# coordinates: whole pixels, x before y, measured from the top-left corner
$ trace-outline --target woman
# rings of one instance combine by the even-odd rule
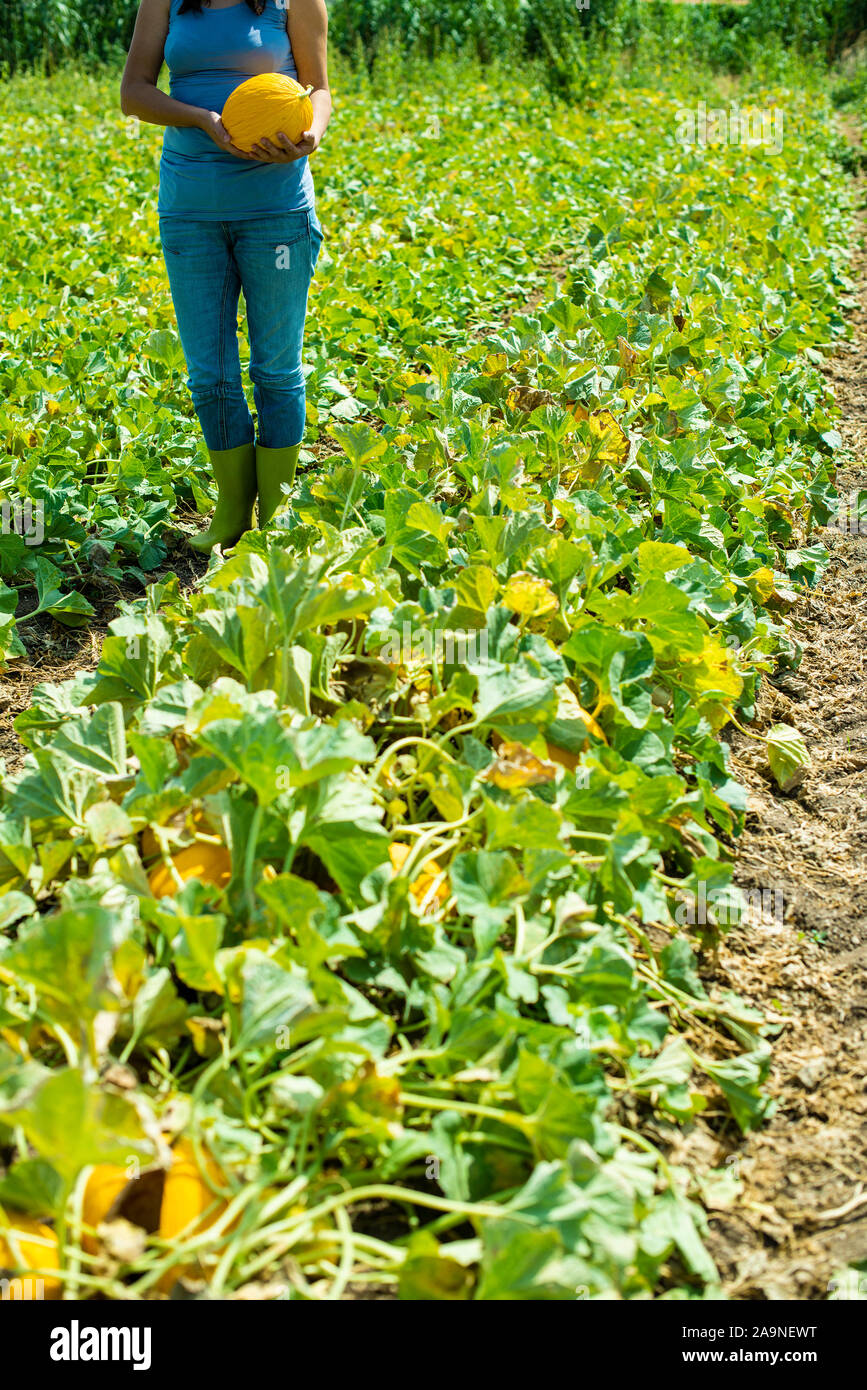
[[[143,121],[166,126],[160,170],[159,216],[160,233],[192,394],[218,488],[217,508],[208,530],[191,541],[200,552],[234,545],[250,526],[257,494],[260,528],[268,524],[282,500],[282,486],[294,477],[305,422],[305,389],[301,358],[308,292],[322,240],[308,158],[319,147],[332,113],[327,72],[327,15],[324,0],[142,0],[120,91],[122,111]],[[234,146],[219,114],[231,92],[247,78],[265,72],[281,72],[312,88],[312,125],[294,145],[285,135],[260,142],[249,155]],[[243,394],[236,317],[241,289],[246,303],[259,438]],[[156,84],[164,60],[170,69],[170,96],[160,91]]]

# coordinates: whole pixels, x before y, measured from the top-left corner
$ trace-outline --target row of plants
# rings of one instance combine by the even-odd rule
[[[26,610],[21,636],[44,612],[73,627],[91,621],[94,605],[115,583],[142,583],[166,561],[165,530],[178,504],[203,512],[210,507],[208,468],[188,395],[155,223],[160,129],[124,122],[118,110],[116,75],[87,78],[67,73],[50,80],[22,75],[11,84],[12,106],[0,118],[0,139],[25,143],[27,159],[10,165],[0,193],[0,227],[11,275],[1,330],[0,437],[7,460],[0,476],[8,495],[21,507],[19,532],[0,536],[0,652],[22,654],[14,614]],[[612,197],[635,199],[644,185],[646,157],[660,144],[675,155],[676,120],[648,91],[612,94],[600,112],[545,103],[543,90],[507,80],[481,81],[469,66],[441,65],[439,82],[413,78],[380,88],[364,72],[338,71],[336,119],[316,160],[318,207],[327,235],[312,301],[307,345],[309,420],[312,438],[330,422],[359,419],[374,406],[386,381],[422,366],[418,352],[431,341],[462,351],[551,284],[557,266],[589,256],[582,244],[592,208]],[[472,119],[440,99],[448,83],[472,83]],[[353,139],[357,110],[367,109],[367,141]],[[592,138],[600,118],[608,131],[602,144]]]
[[[849,195],[832,139],[810,100],[776,91],[787,117],[782,150],[733,143],[686,148],[676,138],[679,99],[649,90],[527,133],[525,162],[557,185],[545,151],[553,139],[572,170],[571,233],[541,205],[533,209],[561,264],[557,279],[526,270],[536,248],[496,179],[477,190],[490,205],[459,238],[436,193],[444,143],[399,127],[391,98],[380,109],[390,182],[406,141],[404,213],[373,171],[378,152],[346,148],[324,187],[355,195],[313,307],[311,421],[318,464],[298,478],[277,531],[251,534],[189,593],[165,573],[113,620],[96,671],[40,686],[15,724],[27,760],[5,783],[0,806],[0,1217],[7,1265],[59,1294],[144,1298],[198,1287],[203,1296],[346,1298],[371,1285],[414,1299],[715,1298],[721,1289],[705,1244],[705,1202],[732,1199],[731,1172],[690,1173],[666,1155],[677,1128],[703,1119],[724,1142],[768,1114],[769,1029],[755,1011],[702,973],[702,956],[743,911],[730,863],[746,797],[730,770],[726,727],[753,719],[759,680],[800,655],[785,615],[825,564],[811,531],[833,508],[834,409],[820,367],[840,334]],[[98,137],[89,146],[70,135],[69,182],[85,206],[77,241],[12,263],[36,312],[12,308],[17,399],[31,393],[34,439],[6,459],[20,496],[49,497],[80,464],[101,465],[76,432],[118,429],[111,480],[140,471],[117,516],[155,494],[154,545],[197,475],[159,269],[133,263],[154,245],[152,205],[116,232],[118,199],[141,203],[141,174],[153,156],[132,140],[111,173]],[[117,373],[113,342],[83,343],[80,384],[32,379],[85,314],[98,335],[112,323],[133,378]],[[478,120],[463,133],[468,199],[494,149],[501,112],[481,85],[465,98]],[[765,739],[770,768],[782,786],[795,784],[806,753],[796,731],[777,726]],[[64,87],[41,90],[40,131],[67,120]],[[351,253],[360,244],[383,245],[379,279]],[[103,539],[83,518],[69,560]],[[400,275],[413,312],[403,321],[388,285]],[[45,440],[62,416],[62,455],[45,457]],[[139,454],[147,436],[156,459],[149,477]],[[534,307],[503,294],[511,276]],[[509,237],[524,234],[523,258],[509,255]],[[426,187],[434,216],[412,209]],[[340,389],[316,377],[328,360]]]
[[[0,194],[0,226],[11,273],[0,337],[0,481],[16,516],[0,538],[0,653],[22,656],[21,636],[45,613],[72,627],[87,625],[101,599],[119,583],[143,583],[166,562],[166,530],[180,505],[188,515],[211,507],[210,479],[183,377],[183,364],[156,231],[158,129],[124,122],[117,111],[116,76],[82,77],[69,73],[50,80],[23,76],[11,83],[12,105],[0,118],[0,138],[25,142],[27,160],[10,166]],[[385,383],[422,367],[419,349],[434,341],[461,352],[554,282],[559,269],[591,259],[585,237],[594,207],[640,197],[649,160],[706,159],[701,147],[677,145],[682,109],[696,106],[708,91],[697,78],[676,111],[646,88],[617,89],[586,108],[546,103],[542,87],[480,80],[469,65],[441,64],[439,78],[427,85],[419,73],[382,91],[362,72],[341,69],[336,81],[337,116],[316,164],[319,213],[328,233],[312,301],[308,338],[308,417],[312,439],[330,422],[360,419],[374,406]],[[450,81],[473,83],[473,119],[441,102],[438,91]],[[358,106],[368,109],[369,142],[352,140]],[[335,447],[325,438],[305,460]],[[606,138],[593,138],[602,121]]]

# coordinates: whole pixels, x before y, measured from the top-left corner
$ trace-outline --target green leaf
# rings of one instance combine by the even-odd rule
[[[159,362],[171,371],[183,369],[184,363],[184,355],[180,342],[176,335],[168,330],[163,329],[151,333],[145,340],[142,347],[142,352],[145,357]]]
[[[167,1046],[174,1042],[182,1032],[189,1008],[178,995],[169,970],[164,966],[150,974],[136,993],[133,1001],[131,1033],[137,1042],[149,1042],[156,1046]]]
[[[443,1252],[434,1237],[424,1232],[418,1232],[409,1241],[406,1257],[400,1267],[399,1282],[399,1296],[402,1300],[421,1301],[459,1301],[471,1299],[474,1279],[471,1271]]]
[[[811,769],[811,759],[805,741],[797,729],[787,724],[775,724],[766,735],[768,758],[771,770],[778,785],[783,792],[790,792],[802,784]]]
[[[62,1199],[62,1182],[56,1169],[42,1158],[36,1159],[22,1159],[9,1168],[0,1180],[0,1204],[37,1216],[55,1217],[61,1215]]]
[[[388,447],[387,441],[365,422],[357,422],[350,425],[331,425],[328,431],[341,446],[352,464],[358,469],[382,455]]]
[[[129,925],[114,912],[97,906],[87,906],[42,917],[0,951],[0,977],[33,985],[49,1017],[56,1016],[67,1026],[77,1031],[80,1022],[91,1028],[95,1017],[99,1012],[120,1010],[126,1003],[114,971],[114,956],[129,931]]]
[[[760,1090],[770,1070],[771,1048],[764,1044],[757,1049],[723,1061],[711,1061],[705,1058],[700,1059],[700,1066],[720,1087],[740,1128],[745,1132],[759,1127],[773,1111],[775,1103]]]
[[[594,682],[601,702],[613,706],[629,724],[635,727],[644,727],[651,713],[651,695],[648,682],[654,668],[653,650],[647,638],[641,634],[616,631],[599,623],[588,623],[575,630],[563,649],[580,673],[585,674]]]
[[[675,1248],[679,1251],[688,1270],[711,1286],[719,1286],[720,1278],[713,1261],[705,1249],[696,1224],[701,1210],[671,1187],[657,1197],[651,1212],[641,1224],[641,1247],[658,1260]]]
[[[59,586],[63,577],[60,571],[43,556],[37,556],[35,564],[35,574],[38,597],[38,606],[28,617],[43,613],[51,615],[65,626],[80,627],[84,625],[87,619],[95,616],[95,611],[90,603],[80,593],[63,594]]]
[[[507,729],[517,724],[535,723],[542,724],[555,717],[557,704],[556,686],[554,677],[545,671],[535,658],[526,656],[508,665],[488,664],[471,666],[478,678],[478,694],[475,712],[478,723]]]
[[[513,916],[516,902],[526,895],[529,887],[513,857],[505,851],[482,851],[463,852],[455,856],[449,873],[459,912],[473,918],[473,927],[477,948],[482,955],[488,952]]]
[[[31,1091],[18,1096],[12,1104],[0,1104],[0,1119],[4,1124],[18,1126],[39,1157],[51,1165],[66,1186],[70,1185],[86,1165],[100,1163],[126,1164],[135,1156],[146,1162],[153,1157],[156,1125],[141,1102],[103,1089],[99,1085],[87,1083],[80,1070],[70,1068],[50,1074]]]
[[[243,992],[242,996],[240,1041],[248,1048],[264,1043],[275,1044],[279,1030],[285,1030],[288,1036],[283,1046],[292,1046],[298,1039],[298,1028],[307,1017],[317,1012],[316,1000],[304,971],[290,972],[260,951],[250,950],[245,956],[241,972]]]
[[[216,960],[216,954],[222,941],[224,921],[219,915],[210,914],[199,916],[182,916],[183,926],[172,942],[174,967],[181,980],[191,988],[201,991],[223,993],[223,984]]]

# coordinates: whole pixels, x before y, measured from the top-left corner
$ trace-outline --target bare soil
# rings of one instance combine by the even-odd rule
[[[0,679],[0,758],[4,763],[6,776],[16,773],[23,767],[25,751],[13,727],[16,716],[29,707],[34,689],[41,683],[58,683],[96,668],[109,624],[118,614],[119,602],[142,597],[142,586],[133,581],[123,585],[94,575],[94,581],[82,591],[95,610],[95,616],[82,628],[67,628],[49,616],[40,615],[19,628],[28,656],[10,664]],[[177,574],[183,589],[191,588],[197,577],[207,569],[207,559],[197,555],[177,532],[165,536],[168,552],[165,564],[147,577],[151,583],[164,579],[171,573]],[[26,599],[19,605],[19,618],[36,604],[35,593],[31,602]]]
[[[706,1146],[705,1158],[734,1167],[744,1186],[731,1209],[711,1215],[711,1247],[731,1298],[751,1300],[828,1299],[836,1271],[867,1257],[867,805],[867,526],[861,535],[826,529],[818,534],[832,558],[820,590],[794,612],[794,627],[805,652],[799,670],[764,685],[756,729],[781,721],[799,728],[812,754],[812,772],[797,791],[786,796],[773,786],[760,745],[738,734],[733,740],[736,773],[749,789],[747,824],[738,844],[737,880],[743,889],[777,891],[783,901],[726,937],[712,981],[733,989],[779,1024],[769,1088],[778,1106],[770,1122],[737,1145]],[[867,490],[867,370],[867,260],[863,207],[851,273],[857,284],[852,338],[829,363],[826,373],[843,414],[838,424],[853,465],[839,472],[836,485],[843,501]]]

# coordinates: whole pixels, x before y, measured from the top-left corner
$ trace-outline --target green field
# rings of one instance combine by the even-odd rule
[[[828,102],[819,89],[741,84],[741,108],[783,116],[781,144],[682,143],[683,111],[730,106],[708,78],[609,80],[580,103],[553,102],[547,84],[443,60],[426,69],[337,70],[337,116],[314,165],[326,241],[310,306],[307,451],[279,531],[251,534],[191,584],[173,574],[176,549],[213,503],[206,459],[188,397],[155,222],[159,133],[117,115],[117,74],[16,75],[2,87],[0,142],[15,153],[0,187],[0,233],[6,264],[0,327],[0,486],[11,515],[34,521],[0,536],[0,652],[13,673],[36,661],[47,633],[91,626],[108,584],[118,601],[96,668],[37,685],[14,725],[27,759],[7,771],[0,806],[0,1235],[24,1213],[55,1231],[65,1296],[154,1297],[183,1272],[222,1298],[258,1280],[301,1300],[358,1296],[367,1286],[408,1299],[718,1298],[721,1281],[704,1245],[706,1198],[731,1176],[670,1165],[666,1153],[677,1128],[701,1113],[732,1137],[763,1122],[770,1046],[761,1016],[701,973],[718,937],[745,909],[731,871],[746,795],[729,770],[727,729],[750,722],[763,673],[799,659],[786,612],[821,576],[826,555],[811,533],[831,515],[835,412],[820,367],[842,336],[851,189]],[[201,1207],[118,1257],[95,1240],[91,1164],[118,1165],[127,1177],[168,1163],[165,1139],[181,1132],[204,1176]],[[806,758],[797,731],[776,725],[762,751],[783,788]],[[50,1232],[44,1261],[0,1257],[12,1270],[52,1267]]]

